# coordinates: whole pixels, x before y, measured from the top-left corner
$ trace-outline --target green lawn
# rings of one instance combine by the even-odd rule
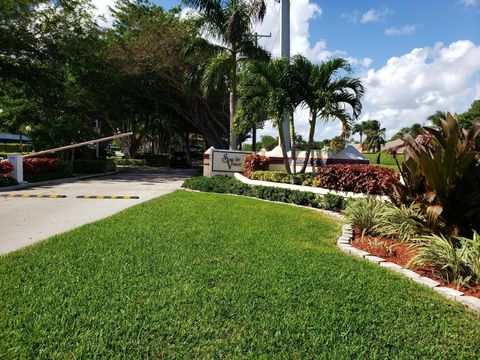
[[[178,192],[132,208],[108,219],[85,226],[26,249],[0,258],[0,358],[156,358],[165,357],[188,358],[262,357],[267,358],[424,358],[429,359],[476,358],[480,352],[480,322],[475,315],[456,303],[444,299],[432,291],[375,265],[346,255],[336,248],[335,241],[341,225],[310,210],[225,195]]]

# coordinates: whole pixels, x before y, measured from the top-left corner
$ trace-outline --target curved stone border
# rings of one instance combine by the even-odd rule
[[[431,288],[438,293],[449,299],[458,301],[476,312],[480,315],[480,299],[476,297],[466,295],[462,292],[451,288],[440,286],[440,283],[427,277],[422,276],[397,264],[389,262],[382,258],[373,255],[365,251],[356,248],[351,245],[351,241],[353,240],[353,233],[351,225],[345,224],[343,227],[342,235],[337,239],[337,246],[343,251],[347,253],[367,260],[401,274],[418,283]]]

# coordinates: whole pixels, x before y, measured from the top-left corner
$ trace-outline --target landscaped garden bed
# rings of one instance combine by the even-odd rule
[[[356,248],[395,264],[408,268],[447,287],[459,290],[466,295],[480,297],[480,154],[476,140],[480,133],[480,126],[476,126],[470,132],[460,131],[457,120],[448,114],[447,120],[441,122],[441,130],[425,128],[416,139],[406,136],[405,141],[406,145],[405,158],[402,167],[403,183],[392,184],[389,203],[370,198],[362,199],[349,202],[345,213],[355,230],[352,245]]]

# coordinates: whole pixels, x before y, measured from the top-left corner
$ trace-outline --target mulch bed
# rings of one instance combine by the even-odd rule
[[[375,237],[366,235],[362,237],[361,234],[361,229],[356,228],[353,232],[354,234],[354,239],[352,242],[352,246],[384,259],[389,262],[395,263],[401,266],[405,267],[416,252],[415,248],[410,246],[395,239],[380,237]],[[416,268],[409,268],[419,274],[439,282],[443,286],[449,287],[463,292],[467,295],[474,296],[480,298],[480,285],[472,287],[457,286],[457,285],[450,283],[445,283],[436,273],[432,268],[427,265]]]

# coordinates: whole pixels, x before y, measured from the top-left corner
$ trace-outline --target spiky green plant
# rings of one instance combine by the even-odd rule
[[[480,236],[474,231],[473,238],[455,237],[449,239],[442,235],[425,236],[419,239],[415,247],[418,251],[408,264],[409,267],[421,267],[426,265],[434,270],[438,276],[448,283],[454,283],[460,286],[477,284],[480,279]]]
[[[423,225],[425,220],[422,213],[421,208],[418,204],[412,203],[414,204],[407,205],[401,204],[398,208],[392,204],[386,205],[382,214],[381,215],[381,219],[374,231],[382,236],[395,238],[402,242],[410,241],[423,235],[428,235],[428,230]]]
[[[354,227],[362,229],[362,235],[378,235],[378,228],[383,219],[382,215],[387,206],[384,202],[371,197],[366,197],[353,200],[349,202],[345,211],[345,215]]]

